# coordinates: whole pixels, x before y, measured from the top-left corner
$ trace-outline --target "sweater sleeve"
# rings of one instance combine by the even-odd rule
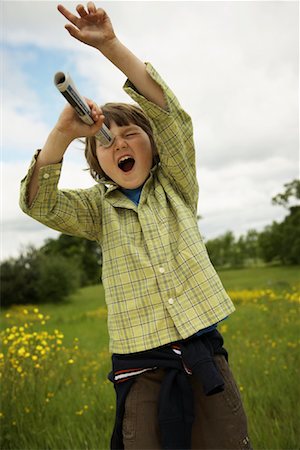
[[[139,104],[149,119],[153,129],[155,142],[156,142],[159,154],[161,167],[165,174],[175,186],[188,205],[196,212],[197,208],[198,194],[198,187],[196,171],[195,148],[193,138],[193,128],[191,118],[182,108],[176,97],[150,63],[146,63],[146,69],[149,74],[159,85],[162,89],[164,94],[167,106],[166,110],[151,102],[139,93],[131,82],[127,80],[124,86],[125,92],[135,101]]]
[[[60,177],[62,163],[48,165],[40,168],[39,173],[39,188],[35,198],[30,206],[28,203],[28,187],[36,162],[39,150],[33,156],[28,172],[21,182],[20,197],[19,203],[22,211],[39,222],[57,231],[74,236],[86,238],[92,240],[100,241],[101,233],[101,214],[102,196],[100,186],[96,185],[91,188],[74,190],[68,189],[58,189],[57,185]]]

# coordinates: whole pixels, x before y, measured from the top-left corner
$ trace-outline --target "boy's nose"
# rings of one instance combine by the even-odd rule
[[[125,148],[128,146],[126,139],[124,139],[124,138],[120,136],[116,136],[115,139],[115,143],[114,141],[115,147],[116,149],[120,149]]]

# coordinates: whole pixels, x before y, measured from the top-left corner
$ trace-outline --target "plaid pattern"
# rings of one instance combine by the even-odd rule
[[[39,169],[39,191],[31,207],[27,205],[27,185],[34,167],[36,153],[33,159],[27,175],[22,181],[20,203],[22,210],[33,218],[54,229],[67,234],[79,236],[96,241],[100,244],[103,254],[103,267],[102,276],[108,310],[108,326],[110,338],[110,351],[124,354],[151,349],[184,338],[225,318],[235,309],[210,261],[199,231],[196,218],[198,194],[192,124],[189,116],[182,109],[174,95],[151,65],[147,64],[148,73],[163,88],[168,110],[163,110],[140,95],[128,80],[123,88],[144,110],[152,124],[161,162],[152,169],[150,175],[143,188],[138,207],[121,192],[116,184],[102,180],[92,188],[79,190],[57,190],[61,164],[54,164]]]

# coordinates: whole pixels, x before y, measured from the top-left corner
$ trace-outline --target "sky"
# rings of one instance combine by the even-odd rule
[[[197,157],[197,175],[200,189],[198,211],[202,218],[199,223],[201,233],[206,241],[232,230],[237,238],[252,228],[260,231],[275,220],[280,222],[288,212],[281,207],[272,205],[271,198],[283,190],[283,185],[299,177],[299,3],[291,1],[106,1],[94,3],[107,11],[119,39],[141,59],[152,63],[176,94],[181,104],[192,117]],[[100,104],[110,101],[131,101],[122,88],[126,77],[97,51],[75,40],[64,28],[66,20],[56,9],[57,1],[1,1],[1,27],[1,260],[18,256],[28,245],[41,246],[46,238],[55,238],[59,234],[25,215],[18,206],[20,180],[25,176],[34,151],[43,145],[66,102],[54,87],[53,78],[56,71],[66,71],[71,75],[82,95],[91,98]],[[75,141],[66,152],[59,188],[85,188],[95,183],[86,169],[82,146]],[[61,1],[74,13],[77,2]]]

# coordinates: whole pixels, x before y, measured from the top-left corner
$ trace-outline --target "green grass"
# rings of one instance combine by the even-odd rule
[[[39,306],[39,312],[33,312],[33,308],[27,308],[29,314],[24,314],[24,307],[7,310],[2,313],[3,345],[4,357],[1,364],[2,384],[1,429],[3,450],[96,450],[108,449],[114,418],[115,397],[113,388],[106,378],[110,367],[103,286],[94,286],[80,290],[65,303],[57,305],[50,304]],[[255,449],[295,450],[299,448],[300,436],[299,429],[299,305],[296,301],[295,286],[299,293],[299,267],[273,267],[220,271],[220,276],[227,290],[235,296],[236,311],[219,328],[224,337],[226,347],[229,352],[229,361],[241,392],[248,417],[250,434]],[[44,317],[38,315],[51,316],[43,326]],[[38,355],[35,361],[31,360],[33,355]]]
[[[272,267],[252,268],[236,270],[229,270],[219,271],[219,275],[224,285],[228,290],[243,289],[258,289],[262,288],[281,289],[291,288],[293,286],[300,286],[300,270],[299,266],[283,267]]]

